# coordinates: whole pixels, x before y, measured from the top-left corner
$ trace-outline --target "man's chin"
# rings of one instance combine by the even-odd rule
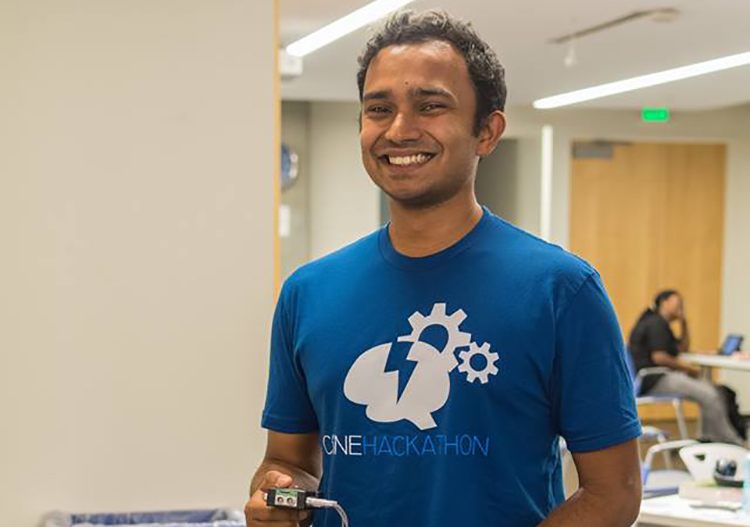
[[[412,210],[420,210],[434,208],[447,201],[452,197],[449,193],[443,193],[431,191],[421,192],[391,191],[381,188],[389,197],[392,202],[405,209]]]

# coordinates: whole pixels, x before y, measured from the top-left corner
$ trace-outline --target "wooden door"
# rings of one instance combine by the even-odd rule
[[[640,143],[607,144],[575,142],[571,171],[570,249],[587,260],[599,270],[613,302],[626,339],[640,313],[649,305],[658,291],[669,288],[678,290],[683,296],[691,334],[692,350],[715,350],[719,344],[726,146],[713,144],[686,144]]]

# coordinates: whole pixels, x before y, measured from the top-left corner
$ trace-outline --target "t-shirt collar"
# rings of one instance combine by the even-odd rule
[[[491,220],[492,213],[486,207],[482,206],[482,216],[475,226],[465,235],[454,244],[436,253],[421,257],[410,257],[402,254],[395,250],[389,235],[389,228],[390,222],[383,226],[378,233],[378,242],[381,255],[390,264],[405,270],[423,270],[433,268],[438,266],[470,247],[486,228]]]

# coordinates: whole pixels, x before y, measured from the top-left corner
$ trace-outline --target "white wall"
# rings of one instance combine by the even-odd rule
[[[743,350],[750,351],[750,233],[748,229],[750,225],[750,106],[739,117],[745,122],[744,135],[733,140],[729,144],[728,173],[726,195],[725,236],[722,302],[722,334],[739,333],[745,336]],[[739,397],[743,413],[750,413],[750,392],[747,373],[731,372],[722,372],[722,381],[736,388],[742,386]]]
[[[310,217],[309,208],[311,176],[309,167],[311,158],[309,145],[310,103],[298,101],[285,101],[281,108],[282,119],[281,124],[282,142],[298,156],[298,171],[295,182],[281,192],[281,207],[287,207],[289,228],[287,233],[280,229],[280,247],[281,279],[286,279],[295,269],[309,260],[310,246]]]
[[[0,144],[0,420],[0,526],[34,526],[42,513],[53,508],[79,512],[241,506],[264,443],[258,421],[264,392],[268,331],[272,307],[273,3],[236,0],[6,0],[0,4]]]
[[[352,103],[337,103],[315,102],[311,104],[310,121],[311,182],[310,197],[310,242],[311,258],[315,259],[333,251],[375,230],[380,226],[379,195],[377,187],[372,183],[362,164],[359,144],[358,117],[359,105]]]
[[[537,235],[541,235],[541,221],[540,217],[541,209],[541,163],[542,149],[541,128],[532,131],[536,133],[528,137],[521,137],[516,140],[519,146],[518,152],[519,166],[517,189],[518,206],[517,211],[517,225],[522,228]]]
[[[514,139],[501,141],[492,154],[481,159],[479,163],[476,178],[475,189],[478,201],[508,220],[517,224],[519,215],[521,190],[518,185],[522,178],[518,177],[520,170],[518,161],[519,155],[519,141]]]

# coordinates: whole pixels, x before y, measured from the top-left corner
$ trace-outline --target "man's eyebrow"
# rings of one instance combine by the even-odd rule
[[[380,90],[382,91],[367,92],[363,97],[363,101],[374,100],[381,100],[390,98],[391,94],[390,90]]]
[[[438,96],[442,97],[447,98],[454,101],[456,100],[455,96],[450,92],[444,89],[435,87],[418,87],[410,90],[410,95],[415,98],[420,97]]]
[[[412,98],[421,98],[433,96],[443,97],[455,101],[456,97],[450,92],[444,89],[436,87],[417,87],[409,90],[409,96]],[[362,101],[377,100],[386,100],[392,98],[392,92],[389,90],[380,90],[378,91],[368,92],[363,97]]]

